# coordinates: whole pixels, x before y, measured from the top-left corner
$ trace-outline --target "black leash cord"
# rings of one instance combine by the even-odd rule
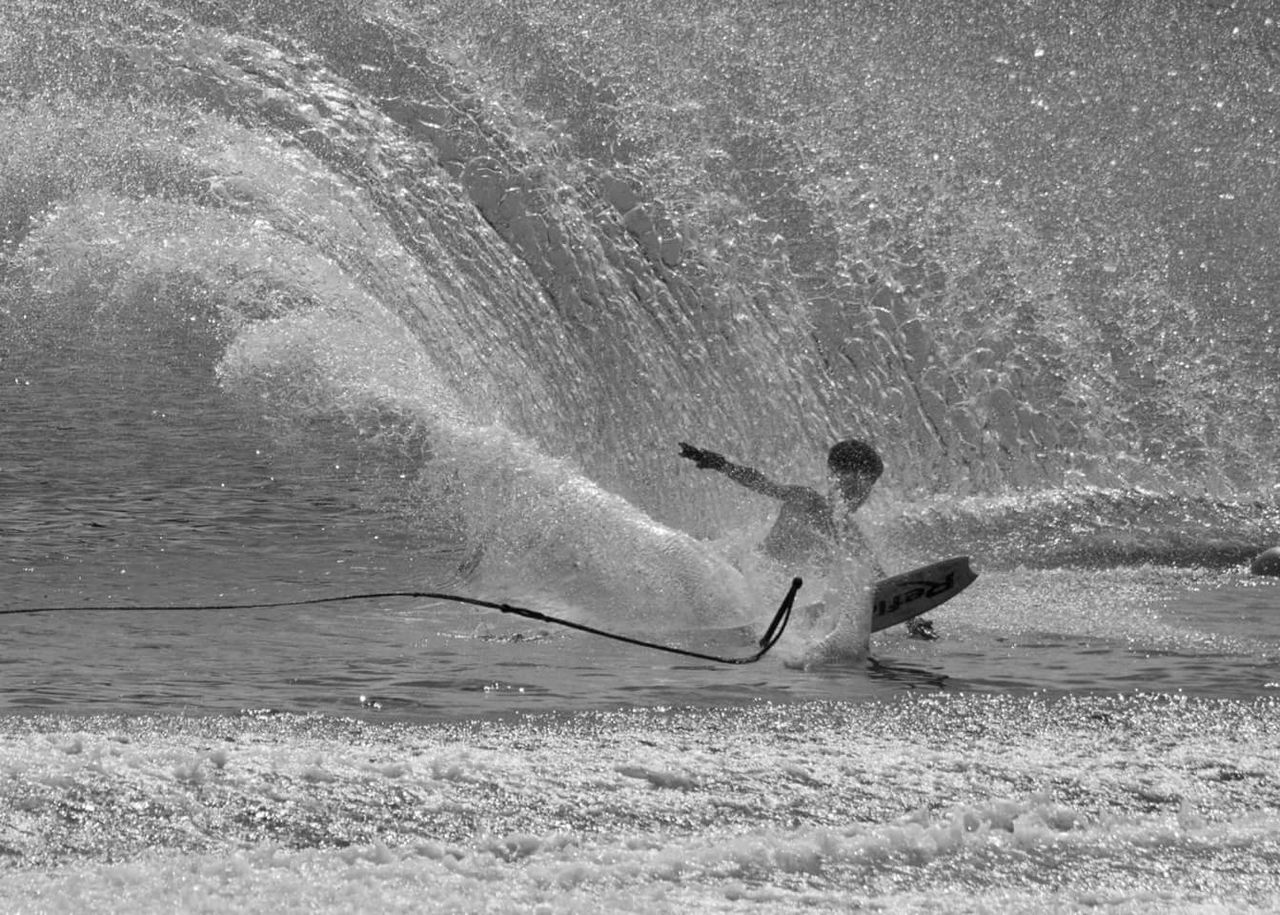
[[[387,591],[252,604],[159,605],[123,606],[76,606],[0,609],[0,615],[29,615],[78,611],[99,612],[128,611],[218,611],[290,607],[371,599],[410,598],[444,600],[498,611],[545,623],[557,625],[624,643],[676,655],[719,663],[740,665],[754,663],[766,655],[781,637],[789,620],[796,596],[803,582],[798,577],[793,579],[789,589],[759,643],[759,651],[745,657],[724,657],[639,639],[553,616],[531,609],[446,593],[415,591]]]

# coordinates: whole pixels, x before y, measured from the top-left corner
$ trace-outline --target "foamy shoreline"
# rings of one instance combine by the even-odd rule
[[[617,712],[416,725],[281,714],[213,718],[16,716],[0,718],[0,896],[7,911],[128,911],[309,910],[626,910],[842,908],[871,902],[932,910],[1015,909],[1049,899],[1069,910],[1110,899],[1124,910],[1195,910],[1201,902],[1227,898],[1238,911],[1280,900],[1280,878],[1256,864],[1280,851],[1280,711],[1277,701],[1187,701],[1167,696],[1045,698],[937,694],[855,705],[836,703]]]

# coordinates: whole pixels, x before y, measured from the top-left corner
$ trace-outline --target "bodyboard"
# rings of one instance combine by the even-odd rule
[[[962,591],[978,577],[971,568],[968,556],[948,559],[880,580],[874,586],[871,631],[876,632],[905,622],[938,607]]]

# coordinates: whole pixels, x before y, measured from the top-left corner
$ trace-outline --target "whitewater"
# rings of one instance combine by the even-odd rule
[[[0,618],[0,908],[7,912],[536,911],[1274,912],[1280,902],[1280,579],[1249,573],[1250,558],[1280,542],[1277,403],[1280,27],[1262,5],[1023,3],[776,4],[547,2],[6,2],[0,11],[0,610],[73,608]],[[850,434],[874,442],[888,468],[859,521],[890,572],[967,554],[981,577],[931,618],[939,639],[865,633],[857,655],[815,670],[797,664],[856,600],[867,571],[779,570],[756,553],[776,507],[680,460],[678,441],[720,451],[780,479],[822,487],[825,449]],[[408,589],[467,594],[707,653],[749,654],[795,571],[827,615],[798,613],[773,653],[742,668],[677,658],[442,600],[386,599],[201,613],[183,610]]]

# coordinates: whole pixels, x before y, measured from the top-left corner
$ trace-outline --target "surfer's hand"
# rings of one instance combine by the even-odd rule
[[[726,459],[720,454],[707,450],[697,448],[685,442],[680,443],[682,457],[694,461],[697,467],[703,469],[722,470],[726,463]]]
[[[915,639],[926,640],[937,640],[939,635],[934,631],[932,621],[926,620],[919,618],[913,618],[907,622],[906,626],[910,637]]]

